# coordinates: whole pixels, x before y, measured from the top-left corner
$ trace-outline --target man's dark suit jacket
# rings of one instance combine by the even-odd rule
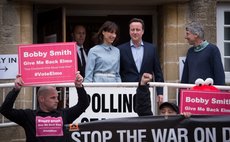
[[[143,73],[149,73],[153,74],[154,80],[157,82],[164,82],[163,76],[160,64],[156,51],[156,47],[152,44],[147,42],[143,42],[144,49],[144,53],[141,68],[139,73],[132,54],[130,43],[131,42],[127,42],[123,44],[118,46],[118,47],[120,50],[120,75],[123,83],[124,82],[139,82]],[[158,87],[157,90],[157,94],[163,94],[163,89],[162,87]]]

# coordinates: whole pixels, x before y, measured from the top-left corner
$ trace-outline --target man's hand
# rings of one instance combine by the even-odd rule
[[[75,87],[79,88],[83,86],[82,84],[83,80],[83,77],[81,76],[79,70],[76,74],[76,78],[74,84],[75,82]]]
[[[145,85],[149,82],[152,81],[152,74],[148,73],[144,73],[142,76],[141,80],[140,85]]]
[[[163,102],[163,95],[159,94],[161,95],[157,95],[157,101],[159,107]]]
[[[17,90],[20,90],[24,83],[21,77],[21,74],[18,74],[16,77],[14,84],[15,82],[15,87],[13,87]]]
[[[192,114],[191,112],[185,112],[181,113],[182,116],[183,114],[185,118],[189,118]]]

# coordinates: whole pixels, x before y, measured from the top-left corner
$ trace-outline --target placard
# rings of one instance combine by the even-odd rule
[[[25,85],[46,84],[57,83],[70,82],[68,83],[74,82],[75,77],[77,69],[77,58],[76,43],[74,42],[68,42],[66,43],[54,43],[42,44],[20,45],[18,47],[19,69],[19,74],[21,74]]]
[[[180,112],[190,112],[193,114],[199,114],[218,115],[230,115],[230,93],[228,92],[207,91],[200,91],[186,90],[182,90],[180,96],[181,101],[180,106]]]

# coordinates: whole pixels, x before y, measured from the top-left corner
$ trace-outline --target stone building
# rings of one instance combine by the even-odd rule
[[[190,21],[196,20],[201,22],[204,26],[206,32],[205,37],[208,41],[218,45],[220,49],[223,63],[225,68],[226,76],[226,82],[230,83],[230,13],[228,9],[230,9],[230,0],[143,0],[141,1],[137,0],[129,1],[113,0],[107,1],[99,0],[95,1],[87,0],[0,0],[0,54],[17,54],[17,45],[22,44],[42,43],[46,42],[46,38],[55,34],[54,40],[58,42],[67,41],[71,41],[70,32],[74,23],[81,23],[86,25],[87,29],[90,33],[89,35],[93,34],[103,22],[107,19],[115,21],[121,28],[121,42],[129,40],[128,29],[128,21],[133,17],[139,17],[144,19],[146,23],[146,27],[144,39],[157,44],[157,48],[164,76],[166,82],[178,83],[180,80],[180,73],[179,64],[180,66],[179,58],[185,56],[189,46],[184,38],[185,32],[185,24]],[[12,141],[16,142],[25,141],[25,135],[21,127],[12,127],[0,128],[0,133],[1,141],[8,142]],[[21,95],[18,99],[22,101],[16,105],[26,107],[30,107],[32,99],[29,95],[25,96]],[[175,90],[171,90],[170,100],[175,100],[176,96]],[[0,80],[0,84],[10,82],[13,80]],[[92,45],[89,37],[88,46]],[[33,90],[27,90],[29,93]]]

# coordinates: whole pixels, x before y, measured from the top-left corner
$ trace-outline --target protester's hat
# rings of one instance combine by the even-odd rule
[[[161,104],[159,108],[160,110],[165,107],[169,107],[173,109],[178,115],[179,113],[179,109],[177,105],[173,103],[169,102],[165,102]]]

